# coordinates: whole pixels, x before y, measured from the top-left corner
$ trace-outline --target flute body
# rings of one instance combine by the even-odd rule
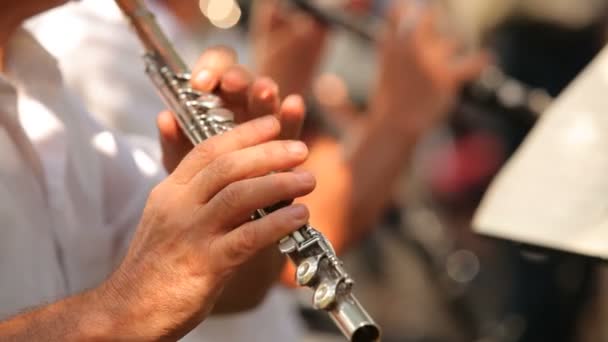
[[[130,21],[145,49],[144,61],[147,73],[166,105],[172,110],[184,132],[193,144],[198,144],[210,137],[229,131],[235,126],[233,115],[230,111],[222,107],[222,100],[216,95],[198,92],[190,87],[190,72],[176,52],[156,22],[153,15],[140,0],[116,0],[117,4]],[[322,234],[307,224],[280,241],[279,248],[296,266],[296,280],[299,285],[310,287],[313,291],[313,305],[316,309],[325,310],[348,340],[359,342],[379,341],[380,337],[380,329],[360,304],[352,293],[353,281],[344,269],[331,245]],[[253,216],[260,218],[277,208],[258,209]]]

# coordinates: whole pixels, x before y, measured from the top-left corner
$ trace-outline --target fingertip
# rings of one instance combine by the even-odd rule
[[[201,56],[193,69],[193,77],[191,82],[194,87],[199,90],[208,92],[213,90],[218,84],[220,80],[220,75],[224,74],[226,70],[233,66],[237,61],[237,57],[236,53],[233,49],[223,46],[215,46],[217,47],[208,48]]]
[[[252,91],[253,95],[259,99],[264,101],[268,101],[275,97],[278,98],[279,92],[278,86],[275,81],[268,77],[260,77],[253,83],[252,87]]]
[[[307,222],[310,216],[310,213],[308,208],[304,205],[299,203],[295,203],[285,208],[285,213],[293,220],[297,223],[299,223],[303,224]]]
[[[299,138],[306,114],[305,104],[303,98],[299,95],[289,95],[283,102],[279,111],[279,117],[281,125],[281,138],[286,139],[295,139]]]
[[[306,110],[305,103],[301,95],[293,94],[286,97],[283,101],[281,108],[281,112],[287,114],[292,115],[304,115]]]
[[[157,117],[157,126],[159,130],[160,134],[163,139],[170,140],[178,140],[179,127],[172,113],[168,111],[162,111]]]
[[[276,83],[268,77],[261,77],[254,82],[251,87],[249,102],[250,113],[250,117],[257,117],[270,114],[276,114],[280,111],[279,89]]]
[[[233,93],[244,92],[251,85],[252,79],[250,72],[243,67],[238,65],[231,67],[222,77],[221,82],[221,87],[222,91]]]
[[[198,71],[195,75],[191,81],[192,86],[196,89],[200,91],[206,92],[210,92],[214,90],[217,86],[220,81],[218,74],[211,70],[205,69],[201,69],[203,70]]]
[[[316,186],[316,177],[311,172],[303,170],[295,170],[297,171],[293,171],[296,176],[298,180],[301,184],[305,185],[308,190],[307,194],[308,193],[311,192]]]
[[[458,75],[461,82],[466,82],[479,77],[488,66],[490,62],[490,59],[488,55],[482,53],[467,57],[466,60],[461,63],[460,68]]]

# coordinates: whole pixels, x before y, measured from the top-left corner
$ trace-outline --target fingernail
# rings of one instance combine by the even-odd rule
[[[292,154],[299,155],[306,154],[308,150],[306,146],[303,142],[297,141],[287,141],[285,145],[286,149]]]
[[[272,91],[270,90],[264,90],[260,95],[260,99],[265,101],[269,99],[272,95]]]
[[[315,183],[315,179],[313,175],[309,172],[305,171],[295,171],[294,174],[296,178],[300,183],[307,184],[313,184]]]
[[[195,81],[197,85],[205,90],[209,90],[212,86],[213,80],[213,75],[207,70],[201,70],[196,76]]]
[[[308,210],[305,205],[299,204],[295,204],[286,208],[286,209],[291,217],[298,220],[306,220],[308,217]]]
[[[277,85],[274,82],[270,81],[266,84],[267,89],[263,90],[260,94],[260,98],[265,101],[269,99],[274,96],[278,95],[279,90]]]

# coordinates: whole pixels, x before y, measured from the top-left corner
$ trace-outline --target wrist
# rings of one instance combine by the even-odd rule
[[[158,287],[153,295],[145,295],[146,291],[138,288],[137,284],[142,284],[148,281],[139,278],[135,275],[130,275],[118,269],[114,274],[99,287],[90,292],[91,301],[97,305],[83,319],[84,327],[89,340],[100,340],[113,339],[117,337],[121,339],[139,341],[157,340],[170,334],[176,330],[176,320],[171,316],[169,302],[160,299],[165,295],[162,287]]]
[[[415,125],[405,125],[401,122],[397,122],[386,118],[383,113],[383,116],[375,115],[371,115],[368,119],[367,123],[359,130],[358,137],[359,144],[370,144],[377,147],[378,152],[383,153],[395,153],[401,155],[401,159],[404,153],[410,153],[415,147],[424,133]]]
[[[406,107],[394,105],[389,102],[382,102],[372,107],[368,125],[370,134],[383,134],[391,138],[400,147],[407,147],[416,145],[421,138],[430,131],[436,120],[432,119],[441,116],[429,108],[421,108],[418,106],[410,106]]]

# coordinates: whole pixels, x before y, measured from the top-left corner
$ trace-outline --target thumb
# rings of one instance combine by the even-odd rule
[[[159,114],[157,118],[157,123],[163,156],[163,164],[168,172],[171,173],[177,166],[183,157],[192,149],[193,145],[183,132],[173,114],[167,110]]]

